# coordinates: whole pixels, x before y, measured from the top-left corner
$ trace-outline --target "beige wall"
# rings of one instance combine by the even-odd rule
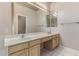
[[[5,35],[10,35],[11,33],[11,3],[7,2],[0,2],[0,56],[5,55],[7,55],[7,51],[8,51],[6,47],[4,47],[4,39]]]
[[[6,35],[11,34],[11,3],[5,2],[0,2],[0,35]]]

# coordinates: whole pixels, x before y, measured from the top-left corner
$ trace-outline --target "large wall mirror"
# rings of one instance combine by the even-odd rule
[[[43,9],[35,7],[36,6],[31,5],[26,2],[16,2],[18,3],[13,2],[13,6],[12,4],[13,8],[13,11],[12,9],[13,12],[12,11],[13,14],[13,34],[24,34],[31,33],[44,32],[48,32],[48,27],[57,27],[57,17],[56,17],[52,15],[48,15],[47,13],[48,13],[46,9],[43,10]],[[46,5],[48,3],[44,2],[42,3],[41,1],[41,3]]]
[[[27,2],[16,2],[18,3],[13,2],[12,8],[13,6],[13,13],[12,11],[13,15],[13,34],[21,34],[34,33],[41,32],[45,32],[46,22],[46,11],[44,11],[38,8],[28,4]]]
[[[52,15],[48,15],[46,16],[47,20],[46,18],[47,26],[48,27],[57,27],[58,23],[57,22],[57,17]]]

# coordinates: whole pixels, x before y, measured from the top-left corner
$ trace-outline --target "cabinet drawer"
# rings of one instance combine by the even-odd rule
[[[12,56],[28,56],[28,49],[24,49],[26,50],[19,51],[15,53],[9,55]]]
[[[29,46],[32,46],[40,43],[40,42],[39,38],[38,40],[31,41],[29,42]]]
[[[8,47],[8,53],[11,54],[9,53],[14,53],[15,52],[23,49],[28,47],[28,43],[23,43],[19,44],[11,46]]]
[[[42,42],[45,42],[51,39],[51,37],[45,37],[47,38],[44,38],[43,37]]]
[[[53,38],[59,38],[59,34],[55,34],[54,36],[53,34]]]
[[[53,35],[53,38],[56,38],[57,36],[58,35]]]

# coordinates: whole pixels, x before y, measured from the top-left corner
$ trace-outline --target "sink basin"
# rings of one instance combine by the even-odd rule
[[[9,36],[11,37],[5,38],[9,41],[10,40],[25,40],[33,38],[41,35],[41,33],[32,33],[28,34],[24,34],[14,35]]]
[[[32,38],[30,37],[26,37],[22,38],[23,40],[30,39]]]

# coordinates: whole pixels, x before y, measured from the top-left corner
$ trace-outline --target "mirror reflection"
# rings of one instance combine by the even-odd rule
[[[26,17],[22,16],[18,16],[18,34],[22,34],[26,33]]]
[[[57,17],[52,15],[48,15],[46,16],[47,20],[46,18],[47,22],[46,20],[47,24],[47,27],[57,27]]]

